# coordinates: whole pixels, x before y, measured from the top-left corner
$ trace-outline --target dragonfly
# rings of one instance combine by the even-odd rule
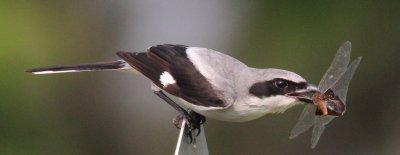
[[[362,57],[358,57],[353,61],[349,65],[350,59],[351,49],[352,45],[350,41],[347,41],[340,46],[330,66],[327,70],[320,82],[318,86],[318,90],[321,91],[313,95],[314,104],[310,104],[306,105],[301,114],[296,124],[292,130],[289,138],[292,139],[303,133],[313,127],[312,131],[311,142],[311,148],[315,148],[327,124],[337,117],[343,115],[346,110],[346,98],[348,90],[348,87],[353,76],[361,61]],[[315,99],[319,102],[320,103],[315,103]],[[317,97],[320,97],[318,101]]]

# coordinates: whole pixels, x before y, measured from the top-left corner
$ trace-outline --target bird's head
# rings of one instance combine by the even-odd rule
[[[255,81],[252,82],[248,92],[250,97],[248,104],[257,108],[263,109],[265,113],[280,113],[297,104],[298,103],[312,103],[311,94],[319,90],[315,86],[309,83],[303,78],[299,75],[295,73],[289,71],[278,69],[263,69],[258,71],[258,76]]]

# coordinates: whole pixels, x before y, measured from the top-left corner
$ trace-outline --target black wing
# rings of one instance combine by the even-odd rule
[[[162,89],[173,95],[177,96],[193,104],[208,107],[224,107],[228,105],[223,99],[219,93],[214,90],[211,84],[195,67],[188,57],[186,52],[187,46],[181,45],[171,45],[167,44],[163,45],[151,46],[146,52],[141,53],[119,52],[116,54],[131,66],[148,78],[155,84]],[[160,77],[165,71],[172,75],[172,76],[177,83],[164,86],[160,81]]]

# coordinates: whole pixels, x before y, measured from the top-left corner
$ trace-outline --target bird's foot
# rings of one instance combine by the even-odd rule
[[[196,138],[201,132],[201,125],[205,123],[206,120],[205,117],[193,111],[188,111],[190,112],[183,114],[185,115],[178,115],[173,121],[174,125],[178,128],[181,128],[182,121],[185,120],[188,122],[185,125],[185,134],[188,139],[188,143],[194,143],[196,142]]]

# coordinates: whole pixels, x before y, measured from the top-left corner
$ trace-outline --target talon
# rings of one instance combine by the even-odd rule
[[[190,128],[187,126],[185,126],[185,134],[187,138],[187,143],[190,144],[194,141],[193,140],[192,131],[188,129]]]
[[[174,119],[173,120],[174,125],[179,129],[181,128],[180,126],[182,123],[183,119],[185,119],[187,120],[187,124],[185,126],[185,134],[187,138],[187,141],[190,145],[191,143],[195,144],[196,142],[196,137],[200,135],[201,131],[201,125],[205,123],[206,120],[205,117],[193,111],[188,111],[190,112],[185,112],[184,115],[179,115]],[[196,133],[193,131],[197,130],[197,132]]]
[[[196,137],[200,135],[201,131],[201,130],[200,126],[197,130],[197,132]]]

